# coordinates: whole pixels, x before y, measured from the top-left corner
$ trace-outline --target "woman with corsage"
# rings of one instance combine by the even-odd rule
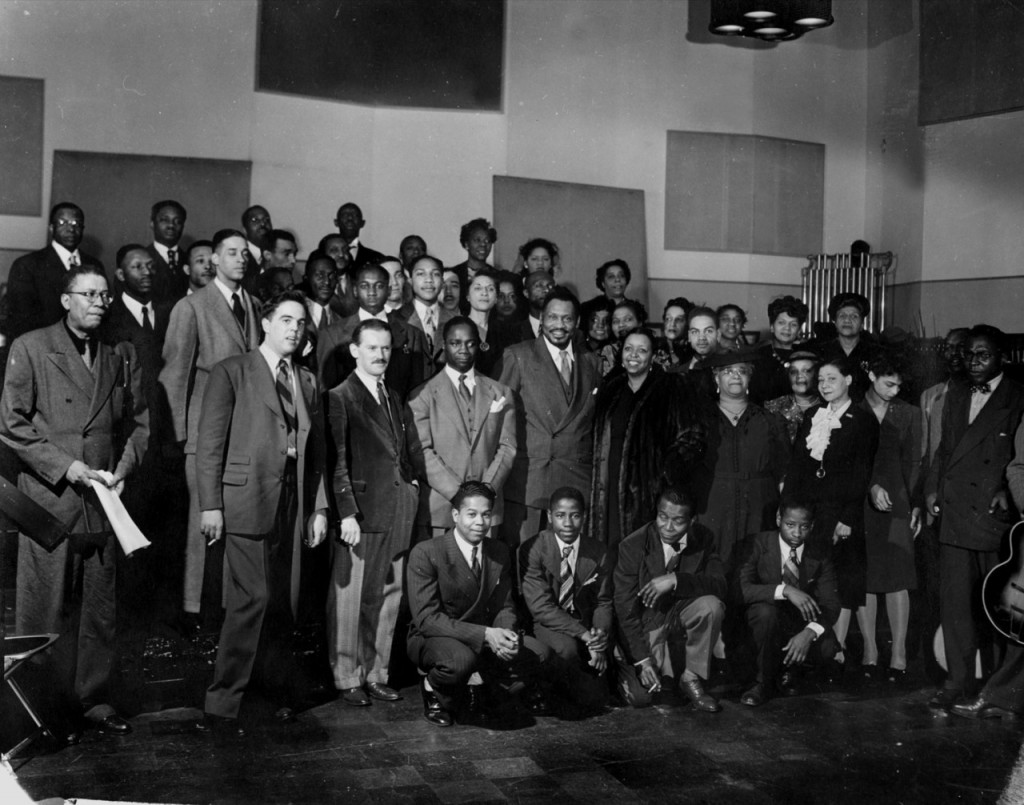
[[[817,516],[811,539],[823,547],[830,546],[837,573],[838,589],[842,609],[834,628],[840,648],[835,661],[845,664],[845,642],[852,614],[855,610],[863,633],[866,620],[866,565],[864,523],[864,504],[872,474],[879,436],[879,425],[875,416],[852,402],[850,394],[856,370],[846,358],[837,358],[821,364],[818,373],[818,390],[824,404],[809,411],[797,433],[783,493],[813,500],[817,505]]]

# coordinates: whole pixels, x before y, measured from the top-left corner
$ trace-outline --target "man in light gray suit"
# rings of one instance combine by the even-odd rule
[[[225,358],[255,349],[259,343],[259,312],[254,300],[242,287],[248,256],[246,236],[237,230],[226,229],[218,232],[213,238],[214,250],[212,260],[216,268],[215,279],[200,290],[181,299],[172,310],[164,344],[163,356],[164,366],[159,377],[170,410],[177,442],[184,444],[186,478],[189,495],[189,513],[185,552],[184,611],[194,616],[200,612],[207,545],[199,529],[200,515],[196,474],[196,453],[199,419],[207,381],[213,366]],[[219,590],[220,565],[217,561],[215,589]]]
[[[473,370],[479,342],[479,330],[470,318],[458,316],[449,320],[442,330],[446,367],[417,390],[409,400],[415,427],[410,440],[410,455],[418,476],[427,478],[429,488],[421,491],[430,512],[426,515],[435,537],[450,529],[452,499],[463,481],[478,480],[489,484],[498,494],[492,528],[501,522],[501,489],[512,467],[516,452],[515,421],[511,389]]]
[[[565,288],[555,287],[545,298],[541,318],[541,337],[511,346],[504,353],[498,367],[499,381],[514,392],[517,418],[517,452],[513,469],[504,487],[505,507],[502,537],[514,549],[541,530],[551,491],[559,487],[590,488],[593,469],[593,442],[592,431],[596,393],[601,377],[598,355],[574,349],[573,339],[578,325],[580,308],[577,298]]]

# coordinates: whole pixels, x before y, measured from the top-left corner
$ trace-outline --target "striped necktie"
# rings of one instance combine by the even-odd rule
[[[279,362],[276,383],[276,389],[281,402],[287,427],[287,442],[288,450],[293,456],[297,454],[297,446],[296,437],[298,426],[295,406],[289,369],[286,361],[282,358]]]
[[[791,548],[789,556],[784,564],[783,573],[783,582],[791,586],[799,588],[799,564],[796,548]]]
[[[560,566],[560,584],[558,602],[559,606],[567,611],[571,612],[574,608],[573,597],[573,574],[569,559],[573,550],[573,546],[566,546],[562,548],[562,554]]]
[[[473,545],[471,553],[471,570],[479,584],[481,579],[482,571],[478,553],[479,551],[479,546]]]

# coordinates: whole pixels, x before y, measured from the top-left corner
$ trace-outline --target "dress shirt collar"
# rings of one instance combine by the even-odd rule
[[[402,306],[402,302],[396,303],[386,302],[384,306],[384,313],[390,313],[394,311],[399,310]]]
[[[439,327],[440,307],[439,303],[435,301],[433,305],[428,306],[419,299],[414,298],[413,301],[414,308],[421,322],[425,325],[427,318],[426,314],[428,310],[433,312],[433,320],[435,329]]]
[[[169,256],[169,247],[166,246],[158,242],[154,241],[152,245],[163,260],[169,264],[170,263]],[[181,265],[181,249],[175,246],[177,253],[179,265]]]
[[[780,535],[778,538],[780,547],[782,567],[784,566],[790,555],[791,547]],[[805,543],[796,548],[798,565],[802,560],[806,543]]]
[[[472,366],[467,372],[461,373],[446,364],[444,370],[458,393],[459,377],[461,374],[465,374],[465,383],[471,392],[475,391],[476,381],[475,371]]]
[[[151,326],[155,326],[155,314],[152,302],[143,303],[135,299],[129,294],[125,292],[121,294],[121,299],[126,308],[140,326],[143,324],[143,308],[148,309],[150,322]]]
[[[540,328],[541,322],[539,318],[535,317],[531,314],[528,318],[529,323],[534,335],[534,337],[538,337],[540,334]]]
[[[252,242],[247,240],[247,248],[252,259],[258,264],[262,265],[262,249]]]
[[[378,382],[386,382],[383,376],[376,378],[370,375],[358,366],[356,366],[354,373],[371,394],[376,401],[380,404],[380,400],[377,393],[377,386]]]
[[[326,308],[311,298],[307,297],[307,308],[309,312],[311,321],[310,323],[313,328],[319,327]]]
[[[686,550],[687,544],[688,536],[684,535],[677,544],[679,549],[677,552],[672,545],[661,541],[666,568],[671,559]]]
[[[575,361],[574,353],[571,340],[564,350],[553,345],[547,338],[542,336],[543,341],[554,362],[556,369],[560,368],[561,364],[560,354],[561,350],[566,352],[571,366]]]
[[[231,308],[233,300],[233,295],[237,293],[240,297],[244,308],[248,308],[247,303],[247,297],[243,288],[240,285],[237,290],[233,291],[226,285],[222,282],[219,276],[215,276],[212,282],[218,289]]]
[[[358,236],[353,238],[351,242],[347,244],[349,251],[350,255],[354,258],[358,251],[360,244],[360,240]]]
[[[271,370],[272,376],[276,378],[279,364],[282,359],[286,362],[292,382],[293,392],[295,384],[295,376],[294,367],[291,356],[283,356],[279,355],[272,350],[265,340],[258,348]]]
[[[72,254],[78,257],[79,264],[82,263],[81,255],[78,249],[73,252],[68,250],[56,241],[51,241],[52,246],[61,260],[66,270],[70,269],[69,261]]]
[[[1004,374],[1001,372],[996,376],[988,381],[987,381],[989,388],[989,392],[976,391],[972,392],[972,397],[978,396],[978,395],[987,397],[994,393],[1000,384]]]
[[[572,549],[568,557],[570,567],[574,576],[575,575],[579,552],[580,539],[578,535],[572,543],[566,543],[555,535],[555,545],[557,549],[559,562],[561,562],[563,550],[567,547],[571,547]]]
[[[475,546],[461,536],[457,528],[453,528],[452,532],[455,538],[456,544],[466,561],[467,567],[472,568],[472,551],[474,547],[480,547],[477,552],[478,560],[482,566],[483,553],[482,542]]]
[[[372,319],[380,320],[385,323],[388,323],[387,313],[383,309],[377,314],[373,314],[361,307],[359,307],[357,313],[360,322]]]

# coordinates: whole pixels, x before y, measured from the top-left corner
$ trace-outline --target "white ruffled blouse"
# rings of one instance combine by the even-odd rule
[[[841,418],[851,405],[851,401],[847,400],[839,409],[834,410],[828,405],[821,407],[813,416],[810,429],[806,439],[806,445],[812,458],[817,461],[822,461],[825,452],[829,444],[832,431],[841,427]]]

